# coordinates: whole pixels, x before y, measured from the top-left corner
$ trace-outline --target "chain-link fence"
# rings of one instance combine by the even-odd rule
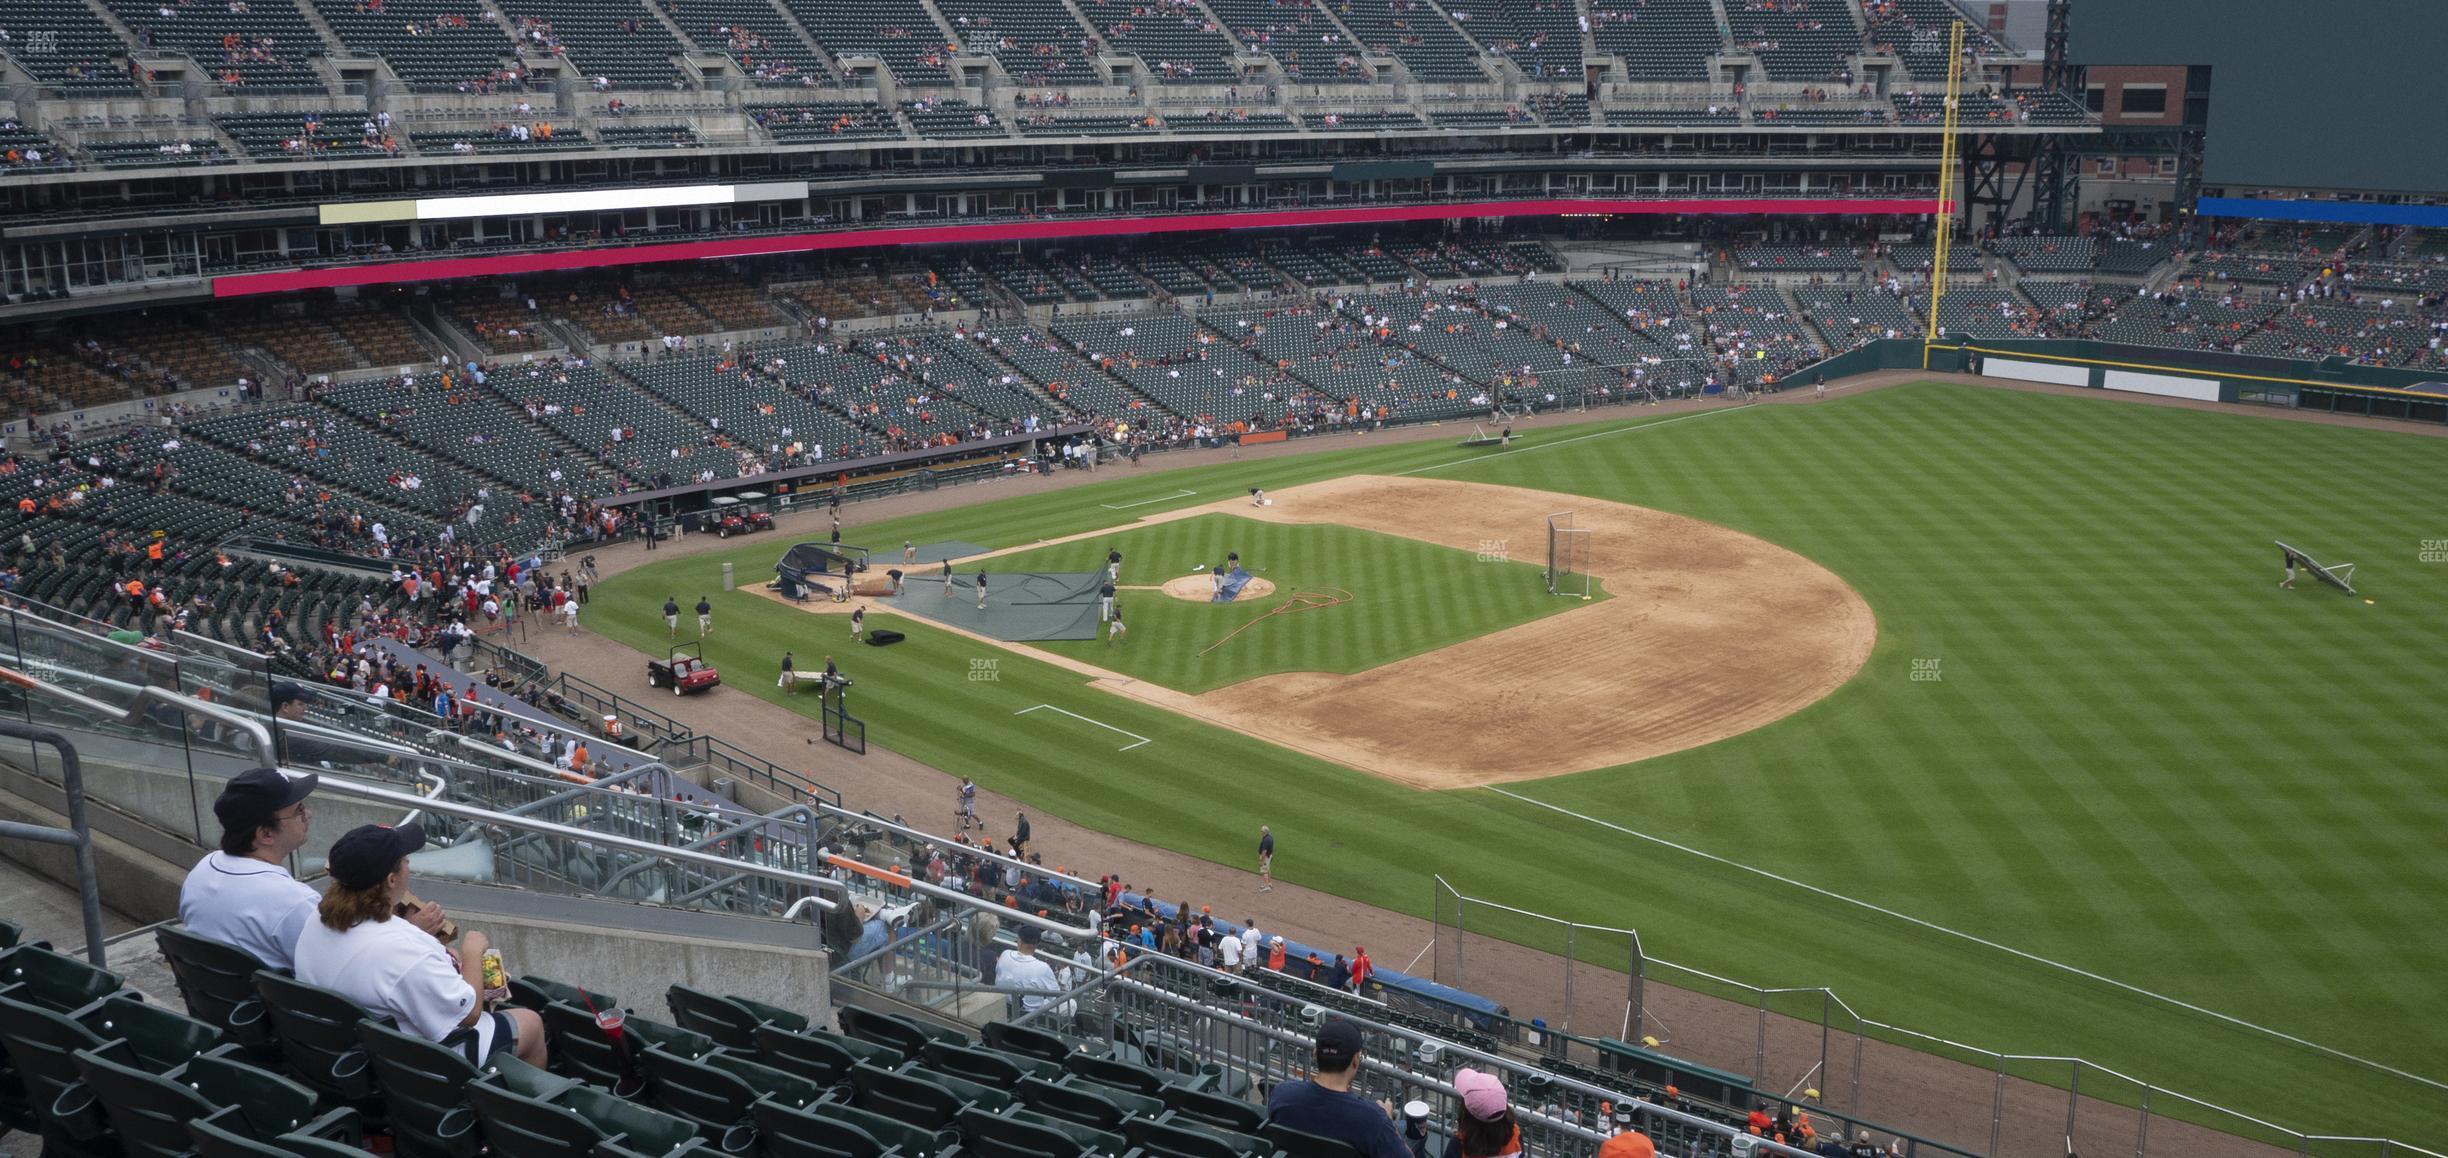
[[[2084,1059],[2000,1053],[1865,1017],[1828,987],[1762,987],[1650,956],[1634,930],[1580,923],[1469,896],[1439,876],[1433,877],[1431,979],[1478,994],[1502,994],[1522,1019],[1541,1011],[1554,1018],[1491,1027],[1497,1034],[1561,1059],[1584,1060],[1710,1091],[1701,1097],[1739,1111],[1758,1101],[1807,1107],[1842,1124],[1870,1124],[1909,1116],[1921,1151],[2040,1158],[2087,1156],[2299,1155],[2344,1158],[2439,1158],[2432,1150],[2382,1139],[2307,1134],[2159,1086]]]

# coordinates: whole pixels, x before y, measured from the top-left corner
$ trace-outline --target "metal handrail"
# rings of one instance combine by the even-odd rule
[[[671,846],[679,849],[693,851],[720,843],[762,828],[767,822],[797,819],[804,823],[808,818],[808,810],[802,806],[792,805],[761,816],[751,817],[732,823],[685,845]],[[625,867],[595,886],[598,891],[609,891],[615,885],[647,867],[643,862]]]
[[[758,876],[813,890],[847,894],[846,884],[828,877],[767,866],[551,822],[514,816],[481,807],[427,799],[368,784],[328,778],[319,785],[317,791],[421,809],[490,826],[584,842],[649,857],[719,869],[745,876]],[[830,911],[840,903],[812,894],[800,902],[813,901],[821,910]]]
[[[126,724],[142,716],[145,705],[159,703],[190,714],[217,720],[239,728],[256,741],[257,751],[265,754],[268,762],[277,756],[271,733],[260,720],[224,706],[148,685],[138,688],[125,709],[39,680],[13,668],[0,666],[0,682],[67,700],[106,722]]]
[[[62,733],[13,720],[0,719],[0,736],[49,745],[58,751],[68,828],[0,820],[0,837],[72,847],[75,861],[88,960],[97,968],[107,968],[100,910],[98,873],[88,819],[79,758],[73,744]]]

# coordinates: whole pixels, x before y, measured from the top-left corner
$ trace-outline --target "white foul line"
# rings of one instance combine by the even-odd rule
[[[1731,404],[1652,422],[1637,423],[1550,442],[1542,442],[1467,459],[1458,459],[1394,473],[1396,478],[1457,465],[1486,462],[1495,458],[1567,445],[1581,441],[1635,431],[1650,430],[1684,421],[1726,413],[1752,410],[1752,406]]]
[[[2448,1084],[2114,979],[1934,923],[1704,851],[1493,786],[1486,786],[1489,791],[1631,836],[1902,921],[2106,985],[2363,1066],[2442,1090],[2448,1090]]]
[[[1064,709],[1046,704],[1042,704],[1013,713],[1017,715],[1022,715],[1038,710],[1049,710],[1134,738],[1138,742],[1123,747],[1117,751],[1128,751],[1151,742],[1148,738]]]
[[[1168,501],[1182,497],[1193,497],[1198,493],[1194,490],[1183,489],[1171,494],[1124,504],[1102,503],[1101,508],[1118,510]]]

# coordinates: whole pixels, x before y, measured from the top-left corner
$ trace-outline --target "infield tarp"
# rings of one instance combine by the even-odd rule
[[[879,600],[887,609],[1005,641],[1092,640],[1099,637],[1099,592],[1106,572],[987,572],[987,606],[978,609],[975,568],[955,572],[947,594],[940,570],[925,570],[907,577],[903,595]]]
[[[1211,601],[1221,603],[1233,602],[1250,581],[1250,574],[1244,569],[1236,567],[1223,579]]]

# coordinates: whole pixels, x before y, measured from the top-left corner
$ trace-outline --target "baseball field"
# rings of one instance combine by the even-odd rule
[[[1636,927],[1651,954],[1766,986],[1829,986],[1864,1016],[1994,1050],[2079,1058],[2292,1127],[2424,1142],[2448,1128],[2448,913],[2448,513],[2448,440],[2111,401],[1927,383],[1830,401],[1548,424],[1503,451],[1418,442],[1137,475],[871,525],[849,508],[851,543],[967,542],[997,554],[976,567],[1092,571],[1120,546],[1126,639],[1005,645],[873,605],[866,625],[909,632],[902,646],[852,651],[843,621],[757,592],[787,540],[770,536],[625,572],[598,589],[585,626],[658,655],[662,601],[711,593],[720,625],[705,652],[732,677],[720,694],[779,698],[771,676],[785,646],[810,668],[831,650],[853,676],[869,739],[1081,824],[1242,868],[1261,822],[1275,829],[1281,878],[1393,910],[1424,915],[1434,872],[1485,898],[1597,924]],[[1544,513],[1566,509],[1588,527],[1593,600],[1546,594]],[[1235,549],[1274,590],[1224,606],[1143,589],[1192,575]],[[2308,578],[2283,591],[2277,539],[2359,568],[2353,597]],[[715,591],[723,561],[736,564],[742,590]],[[1328,588],[1349,596],[1267,614]]]

